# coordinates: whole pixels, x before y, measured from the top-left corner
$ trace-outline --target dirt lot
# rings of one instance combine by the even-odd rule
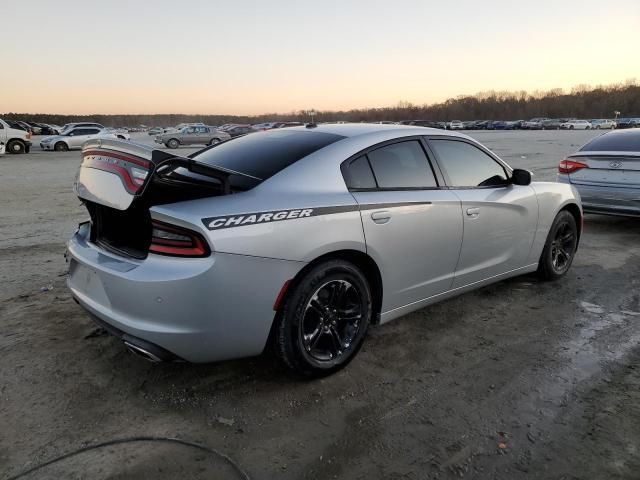
[[[230,456],[251,479],[349,478],[420,479],[445,478],[502,479],[526,478],[569,479],[640,478],[640,220],[587,215],[586,230],[574,266],[566,278],[556,283],[539,283],[532,276],[506,281],[414,313],[389,324],[372,329],[360,354],[346,370],[323,380],[302,383],[291,378],[268,356],[213,365],[151,364],[129,354],[117,340],[101,334],[64,288],[64,241],[87,215],[70,190],[80,154],[40,152],[36,147],[30,155],[0,157],[0,423],[0,478],[7,479],[56,457],[113,440],[139,439],[80,452],[20,478],[244,478],[219,453]],[[513,165],[534,170],[538,180],[552,180],[557,162],[595,134],[590,132],[481,132],[474,135]],[[166,438],[177,438],[206,447],[170,442]]]

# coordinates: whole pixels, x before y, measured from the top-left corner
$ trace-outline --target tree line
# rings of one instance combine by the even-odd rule
[[[566,92],[561,89],[534,92],[518,91],[493,91],[481,92],[474,95],[463,95],[433,104],[415,105],[409,102],[401,102],[392,107],[355,109],[344,111],[316,111],[315,121],[339,121],[364,122],[418,120],[448,121],[453,120],[516,120],[536,117],[613,118],[616,112],[620,112],[620,116],[640,116],[640,84],[634,79],[618,84],[593,87],[586,85],[579,85]],[[271,121],[309,121],[308,109],[287,113],[272,113],[250,116],[227,115],[151,114],[117,115],[102,114],[88,115],[71,115],[24,113],[6,113],[1,117],[12,120],[26,120],[60,125],[73,122],[92,121],[115,127],[123,126],[136,127],[141,125],[152,126],[171,126],[188,122],[202,122],[208,125],[220,125],[226,123],[257,123]]]

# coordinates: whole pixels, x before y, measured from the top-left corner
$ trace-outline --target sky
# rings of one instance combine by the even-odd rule
[[[3,2],[0,51],[0,112],[59,113],[63,114],[120,113],[257,114],[315,109],[326,110],[392,106],[403,100],[416,104],[433,103],[461,95],[490,90],[543,90],[622,82],[632,78],[640,79],[640,59],[637,41],[640,30],[640,0],[537,0],[533,1],[479,0],[266,0],[221,1],[213,0],[94,1],[88,0],[15,0]]]

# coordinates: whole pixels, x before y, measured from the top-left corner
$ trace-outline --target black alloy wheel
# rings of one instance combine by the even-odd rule
[[[363,343],[372,315],[372,296],[367,278],[357,266],[347,261],[339,259],[332,259],[314,266],[293,284],[288,289],[277,313],[274,339],[277,354],[286,366],[299,375],[306,377],[317,377],[330,374],[346,366],[356,355]]]
[[[576,221],[573,215],[566,210],[562,210],[556,217],[549,232],[539,263],[538,273],[544,280],[552,280],[557,279],[565,275],[571,266],[577,250],[578,242],[578,231]]]
[[[309,301],[303,314],[302,326],[300,330],[301,340],[308,355],[319,361],[328,361],[336,359],[349,349],[358,331],[363,314],[362,295],[354,285],[346,280],[332,280],[319,287]]]

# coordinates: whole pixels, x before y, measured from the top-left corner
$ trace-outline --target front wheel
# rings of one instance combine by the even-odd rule
[[[179,142],[177,139],[170,139],[166,144],[167,147],[173,149],[174,149],[178,148],[180,143]]]
[[[560,278],[567,273],[573,261],[577,249],[578,239],[578,231],[576,221],[573,215],[566,210],[562,210],[556,217],[551,227],[542,253],[539,262],[537,273],[544,280],[555,280]]]
[[[221,142],[220,139],[216,138],[212,138],[209,143],[209,146],[213,146],[216,145]]]
[[[26,149],[26,145],[22,142],[17,140],[9,141],[6,148],[7,152],[14,154],[21,154],[25,153]]]
[[[304,377],[317,377],[327,375],[337,371],[347,365],[355,356],[363,343],[372,315],[372,298],[369,284],[360,269],[351,263],[341,260],[330,260],[316,266],[304,275],[287,294],[282,309],[277,313],[276,352],[285,365],[296,373]]]
[[[69,149],[68,145],[64,142],[57,142],[54,147],[54,150],[60,152],[64,152],[69,150]]]

